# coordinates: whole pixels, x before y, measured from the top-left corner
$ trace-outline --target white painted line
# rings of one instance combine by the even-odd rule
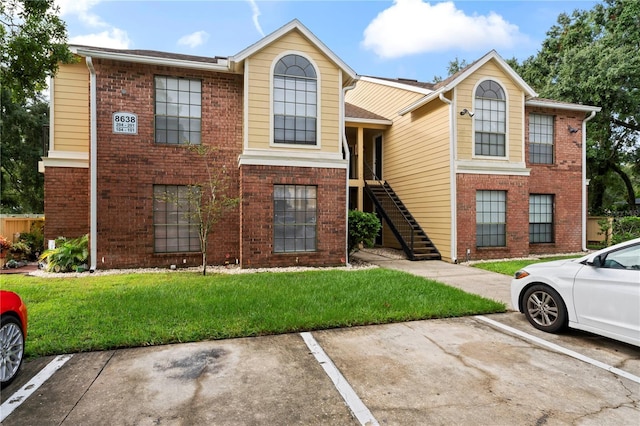
[[[476,318],[502,329],[534,342],[539,345],[546,347],[592,365],[610,372],[621,377],[626,378],[640,384],[640,377],[589,357],[547,341],[498,322],[483,316],[476,316]]]
[[[379,424],[370,411],[364,404],[328,356],[314,338],[309,332],[304,332],[300,334],[310,350],[332,381],[347,405],[362,426],[379,426]]]
[[[70,354],[68,355],[60,355],[55,358],[28,382],[21,388],[17,391],[0,406],[0,422],[2,422],[48,379],[74,355]]]

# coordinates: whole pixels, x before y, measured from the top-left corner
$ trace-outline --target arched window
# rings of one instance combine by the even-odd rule
[[[274,69],[273,86],[274,136],[274,143],[312,145],[316,145],[317,91],[317,75],[314,66],[305,58],[299,55],[291,54],[283,57],[277,62]]]
[[[502,87],[496,82],[492,80],[484,80],[477,88],[475,94],[475,155],[505,157],[506,153],[505,137],[506,131],[506,108],[505,93]]]

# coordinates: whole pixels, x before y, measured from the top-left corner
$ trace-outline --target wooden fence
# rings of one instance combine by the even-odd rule
[[[0,215],[0,234],[9,240],[13,242],[17,241],[21,233],[30,232],[32,225],[37,222],[44,222],[45,219],[43,215]]]
[[[611,242],[611,231],[609,231],[609,235],[605,235],[602,231],[600,226],[598,222],[604,219],[608,219],[610,228],[611,228],[613,221],[613,217],[599,216],[589,216],[587,219],[587,230],[586,234],[587,244],[601,244],[607,242],[609,245]]]

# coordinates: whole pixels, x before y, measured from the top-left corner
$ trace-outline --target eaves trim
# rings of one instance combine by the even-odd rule
[[[386,86],[405,90],[426,95],[428,95],[435,92],[431,90],[399,82],[382,79],[376,78],[374,77],[360,76],[359,80],[372,83]]]
[[[586,112],[601,112],[601,107],[586,105],[566,103],[549,101],[527,100],[525,102],[525,106],[532,106],[546,108],[550,108],[566,110]]]
[[[93,58],[114,60],[119,61],[154,65],[178,67],[191,69],[224,72],[230,72],[229,64],[227,60],[223,60],[222,63],[216,64],[211,63],[168,58],[163,58],[141,55],[137,55],[124,53],[108,52],[86,48],[73,48],[72,46],[71,51],[76,54],[86,57],[88,56]]]
[[[329,58],[345,72],[346,72],[351,79],[357,80],[359,77],[356,72],[341,59],[332,51],[316,36],[296,18],[270,34],[264,37],[255,43],[229,58],[229,63],[236,63],[241,62],[293,30],[296,29],[301,32],[304,36],[314,44]]]

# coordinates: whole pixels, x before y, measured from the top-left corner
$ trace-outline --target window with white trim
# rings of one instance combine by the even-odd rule
[[[492,80],[484,80],[477,88],[475,94],[475,155],[482,156],[489,156],[506,157],[506,99],[504,90],[498,83]]]
[[[506,246],[506,191],[482,190],[476,191],[476,243],[477,247],[502,247]]]
[[[529,243],[550,243],[554,242],[554,231],[553,227],[554,215],[554,196],[547,194],[531,194],[529,202]]]
[[[274,185],[274,252],[278,253],[293,252],[307,252],[316,251],[317,219],[317,187],[310,185]]]
[[[176,185],[153,185],[153,215],[154,237],[154,252],[159,253],[184,252],[200,252],[199,225],[198,216],[195,211],[195,202],[200,199],[200,188],[196,186]]]
[[[178,78],[162,76],[155,76],[155,142],[161,144],[201,144],[201,115],[202,81],[195,79]]]
[[[531,113],[529,116],[529,146],[530,162],[533,164],[554,164],[554,117],[551,115],[547,115]]]
[[[317,145],[317,72],[309,60],[299,55],[291,54],[280,58],[274,67],[273,88],[274,136],[274,143],[282,144]]]

